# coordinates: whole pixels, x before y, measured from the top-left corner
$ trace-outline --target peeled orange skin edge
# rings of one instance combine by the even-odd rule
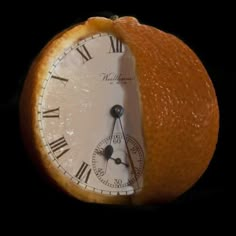
[[[217,101],[213,86],[203,65],[191,49],[173,35],[165,33],[153,27],[140,24],[134,17],[124,17],[114,20],[98,17],[88,18],[85,23],[71,27],[58,35],[49,42],[34,62],[27,77],[22,94],[20,105],[21,128],[26,145],[32,157],[41,167],[42,173],[51,176],[51,181],[69,194],[81,200],[90,202],[118,204],[144,204],[168,202],[176,198],[187,190],[199,179],[206,169],[213,155],[217,141],[219,125],[219,113]],[[143,178],[144,178],[143,189],[139,193],[129,196],[107,196],[84,190],[73,183],[57,170],[48,158],[41,141],[37,122],[37,112],[38,96],[44,79],[54,61],[67,47],[84,38],[100,32],[112,33],[126,43],[133,53],[136,63],[136,71],[139,87],[140,105],[142,112],[142,121],[146,155]]]

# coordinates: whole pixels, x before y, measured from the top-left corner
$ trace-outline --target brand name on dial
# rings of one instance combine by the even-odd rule
[[[123,74],[119,74],[112,72],[110,73],[102,73],[100,74],[102,81],[114,82],[115,81],[120,82],[124,82],[129,81],[134,79],[132,77],[128,77],[121,75]]]

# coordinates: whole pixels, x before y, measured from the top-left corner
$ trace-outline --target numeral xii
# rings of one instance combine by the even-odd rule
[[[121,40],[118,39],[113,37],[114,36],[109,36],[111,46],[109,52],[110,53],[122,53],[123,51],[123,46]]]

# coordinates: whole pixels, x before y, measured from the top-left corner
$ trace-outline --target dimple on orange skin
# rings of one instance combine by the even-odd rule
[[[36,146],[36,150],[30,150],[31,154],[39,157],[40,164],[47,174],[52,176],[53,181],[69,194],[81,200],[92,202],[116,204],[145,204],[166,202],[174,199],[190,188],[200,177],[206,169],[213,155],[217,141],[219,125],[219,111],[215,91],[207,72],[201,62],[191,49],[173,35],[165,33],[153,27],[140,24],[134,17],[122,17],[114,20],[98,17],[92,17],[82,24],[71,27],[55,37],[44,49],[34,63],[29,73],[24,89],[24,95],[21,99],[21,121],[26,143],[29,148]],[[109,197],[82,190],[60,175],[47,158],[47,153],[43,150],[37,125],[37,110],[33,104],[37,104],[37,95],[43,79],[56,55],[60,54],[64,49],[75,42],[98,32],[106,32],[111,33],[122,39],[130,48],[134,56],[136,64],[136,71],[139,87],[140,105],[142,113],[142,124],[146,155],[144,171],[144,185],[142,191],[132,196],[125,196]],[[33,114],[31,118],[28,114]]]

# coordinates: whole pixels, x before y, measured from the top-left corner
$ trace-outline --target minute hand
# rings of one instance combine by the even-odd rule
[[[134,173],[135,179],[137,183],[138,188],[139,187],[137,175],[135,171],[134,163],[133,163],[130,152],[128,146],[126,138],[124,132],[122,124],[120,117],[118,118],[119,120],[120,126],[122,131],[122,135],[123,135],[126,147],[128,154],[128,158],[131,165],[131,167]]]

